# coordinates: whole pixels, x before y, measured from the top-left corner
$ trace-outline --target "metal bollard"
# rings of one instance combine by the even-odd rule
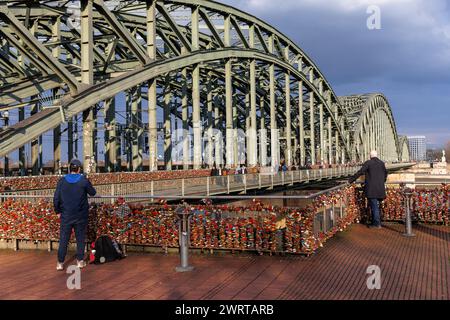
[[[180,255],[181,265],[176,268],[176,272],[189,272],[194,270],[194,266],[189,266],[188,258],[189,254],[189,218],[191,214],[190,209],[181,207],[176,211],[180,219]]]
[[[415,234],[413,234],[412,229],[412,223],[410,205],[410,198],[412,194],[411,192],[405,191],[406,203],[406,208],[405,227],[405,232],[403,235],[403,236],[408,237],[415,237]]]

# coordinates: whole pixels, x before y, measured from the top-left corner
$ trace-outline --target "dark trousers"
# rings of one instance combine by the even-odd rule
[[[65,223],[61,222],[60,231],[60,237],[58,253],[58,262],[63,263],[65,259],[67,252],[68,245],[69,243],[72,230],[74,230],[76,239],[77,247],[77,252],[76,256],[77,260],[83,260],[84,258],[85,243],[86,239],[87,225],[87,221],[81,221],[83,222],[71,223]]]
[[[380,201],[377,199],[368,199],[370,208],[371,208],[372,218],[372,225],[377,226],[381,226],[380,207]]]

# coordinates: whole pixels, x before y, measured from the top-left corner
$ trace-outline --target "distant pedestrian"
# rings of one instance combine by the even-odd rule
[[[217,173],[219,172],[217,168],[216,164],[214,164],[212,169],[211,170],[211,176],[216,176],[220,175]]]
[[[379,159],[376,151],[372,151],[370,154],[371,159],[365,162],[362,167],[354,176],[349,179],[349,183],[355,182],[361,175],[365,175],[365,181],[364,192],[372,212],[372,224],[368,227],[375,228],[381,228],[380,206],[380,202],[386,198],[385,184],[387,179],[388,173],[384,162]]]
[[[82,164],[79,160],[75,159],[70,162],[69,174],[59,180],[54,196],[54,208],[59,217],[61,222],[60,227],[60,237],[58,255],[57,270],[60,271],[64,269],[64,261],[67,253],[67,249],[72,231],[74,229],[77,245],[77,265],[80,269],[86,266],[84,259],[84,253],[89,211],[88,195],[93,196],[97,193],[89,180],[80,173]]]

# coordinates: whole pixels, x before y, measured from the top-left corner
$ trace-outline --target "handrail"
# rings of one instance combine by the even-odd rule
[[[220,196],[153,196],[143,195],[105,196],[97,196],[89,197],[89,199],[134,199],[163,200],[167,199],[174,200],[205,200],[209,199],[214,200],[242,200],[265,199],[312,199],[324,194],[339,190],[350,184],[346,183],[341,185],[312,194],[308,195],[279,196],[277,195],[257,195],[245,196],[241,195],[237,196],[230,195]],[[45,198],[43,199],[53,198],[53,196],[19,195],[1,194],[0,193],[0,197],[9,198]]]

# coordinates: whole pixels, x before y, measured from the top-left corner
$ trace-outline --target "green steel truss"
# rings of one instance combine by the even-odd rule
[[[311,59],[291,40],[273,27],[251,15],[218,2],[201,0],[130,1],[81,0],[78,7],[74,1],[0,1],[0,112],[18,110],[20,120],[0,130],[0,157],[6,157],[18,148],[21,168],[24,164],[23,147],[31,142],[31,160],[34,172],[38,171],[39,136],[53,130],[54,166],[57,171],[61,157],[61,135],[68,134],[68,159],[74,155],[73,136],[75,119],[82,119],[83,154],[85,169],[99,161],[95,137],[101,129],[105,136],[105,165],[109,171],[120,170],[121,153],[118,147],[118,135],[115,109],[118,95],[125,94],[131,116],[132,144],[128,161],[130,170],[143,170],[143,132],[148,131],[149,170],[158,170],[158,130],[162,130],[164,142],[164,164],[169,170],[172,166],[173,119],[181,120],[183,132],[183,156],[181,162],[184,168],[199,168],[205,161],[205,143],[214,144],[214,136],[204,134],[216,129],[223,137],[223,155],[215,154],[214,159],[232,166],[240,164],[237,129],[245,131],[245,161],[249,166],[279,163],[283,158],[287,165],[313,163],[344,163],[366,159],[370,150],[377,149],[383,159],[393,162],[410,160],[405,140],[398,137],[394,119],[387,99],[380,94],[337,97],[329,83]],[[163,127],[158,129],[157,112],[160,108],[164,114]],[[96,119],[99,112],[104,114],[104,128],[97,127]],[[142,112],[148,112],[148,123],[142,123]],[[146,110],[141,109],[146,100]]]

